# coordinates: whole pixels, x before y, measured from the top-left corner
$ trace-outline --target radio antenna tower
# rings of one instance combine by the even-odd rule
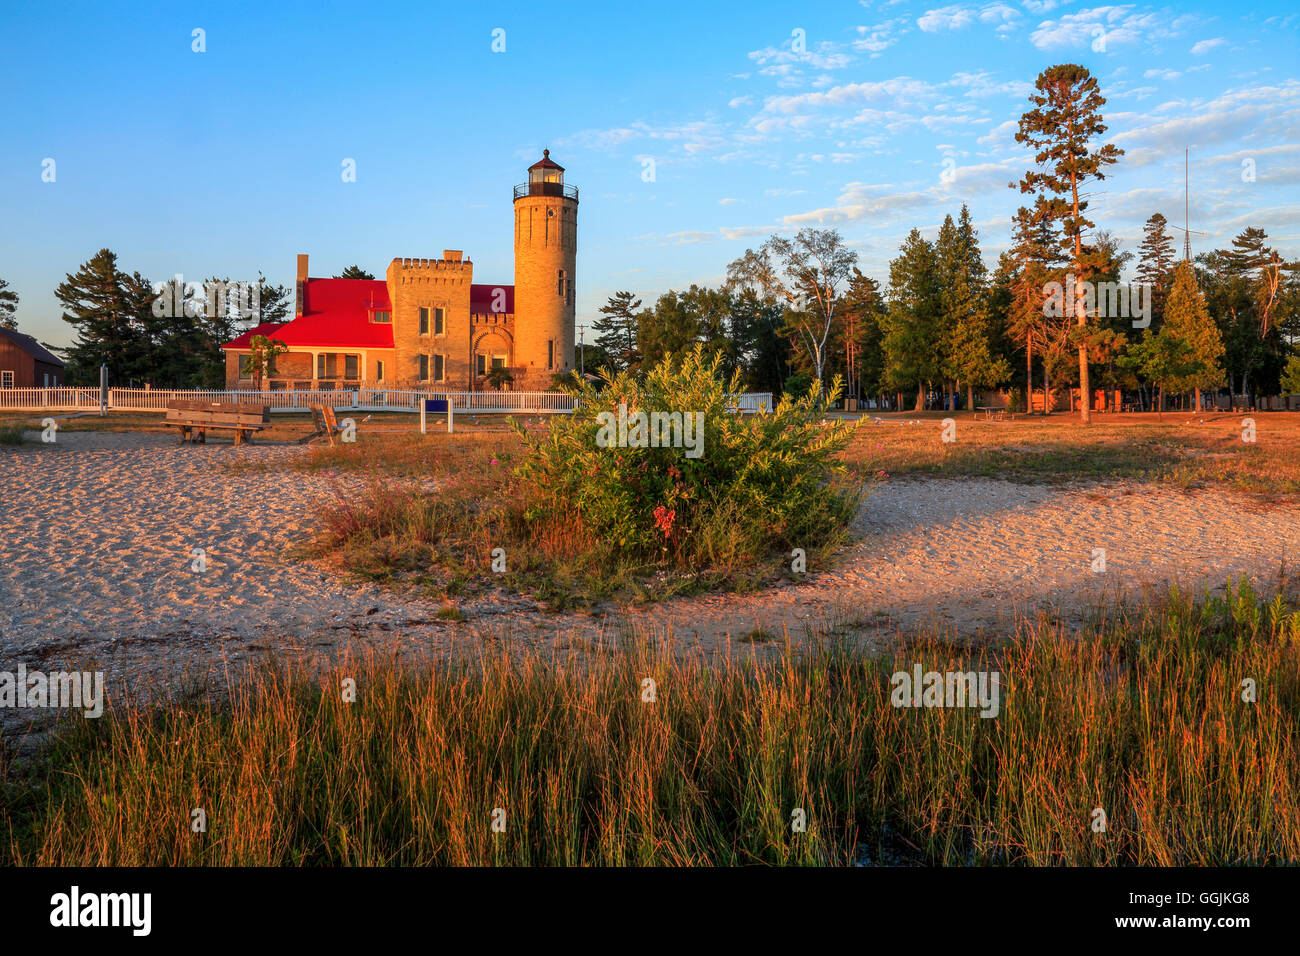
[[[1190,236],[1194,234],[1202,236],[1207,234],[1203,232],[1190,230],[1190,201],[1189,178],[1189,149],[1185,149],[1185,227],[1170,226],[1184,232],[1184,257],[1187,262],[1191,263],[1190,244]]]

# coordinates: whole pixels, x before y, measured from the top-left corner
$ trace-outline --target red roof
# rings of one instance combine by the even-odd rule
[[[268,335],[290,347],[309,348],[343,348],[390,349],[394,347],[392,323],[376,323],[369,320],[372,309],[391,311],[386,282],[382,280],[318,279],[309,278],[304,287],[304,314],[286,323],[264,323],[244,333],[223,347],[227,349],[249,349],[253,335]],[[514,314],[514,285],[472,284],[470,295],[471,314]],[[504,291],[504,313],[492,310],[499,290]]]
[[[471,284],[470,309],[472,315],[509,314],[514,315],[514,285]],[[494,301],[497,297],[497,290],[504,290],[504,309],[499,311],[493,309]]]
[[[564,168],[549,158],[549,149],[544,149],[543,154],[543,158],[532,165],[528,169],[547,168],[553,168],[563,171]]]
[[[291,347],[392,349],[393,345],[392,324],[371,322],[370,313],[373,309],[391,311],[386,282],[382,280],[320,279],[309,278],[304,285],[303,315],[275,328],[274,338]],[[248,348],[247,340],[271,324],[267,323],[226,344],[224,349]]]

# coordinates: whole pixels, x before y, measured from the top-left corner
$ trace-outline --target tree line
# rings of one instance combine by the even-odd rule
[[[1064,64],[1042,71],[1015,137],[1034,152],[1034,164],[1013,187],[1033,199],[1011,216],[1011,244],[989,272],[967,206],[946,217],[932,241],[913,228],[890,263],[886,284],[863,274],[838,230],[807,228],[790,237],[774,236],[731,263],[721,287],[668,291],[648,308],[631,292],[618,292],[601,308],[583,364],[620,370],[650,365],[700,344],[719,351],[755,390],[796,392],[839,376],[850,398],[870,397],[886,408],[975,406],[977,391],[1006,388],[1017,408],[1050,407],[1052,392],[1067,387],[1134,394],[1144,408],[1164,408],[1167,396],[1186,394],[1193,405],[1226,386],[1236,396],[1300,391],[1300,263],[1284,261],[1261,228],[1247,227],[1224,248],[1178,262],[1164,216],[1152,213],[1136,253],[1122,250],[1112,234],[1089,218],[1088,192],[1124,154],[1104,140],[1103,99],[1095,79],[1082,65]],[[1121,273],[1134,262],[1137,286],[1124,283]],[[1091,402],[1080,402],[1080,417],[1089,421]]]
[[[110,384],[185,389],[224,389],[226,379],[224,345],[255,325],[289,321],[295,295],[288,286],[268,283],[260,271],[256,283],[232,283],[231,279],[213,276],[200,283],[152,282],[137,271],[128,272],[120,266],[115,252],[103,248],[62,281],[54,292],[62,308],[62,319],[75,329],[74,343],[68,347],[45,346],[65,360],[68,385],[98,385],[101,365],[107,367]],[[0,279],[0,325],[16,330],[19,298],[4,279]],[[374,279],[354,264],[337,277]]]

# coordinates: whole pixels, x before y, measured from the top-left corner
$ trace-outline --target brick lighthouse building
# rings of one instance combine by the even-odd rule
[[[462,391],[489,389],[493,369],[504,368],[513,380],[508,387],[518,390],[548,390],[554,376],[572,371],[575,343],[575,288],[578,193],[546,151],[528,170],[528,181],[513,188],[515,284],[475,283],[472,262],[459,250],[444,250],[440,258],[394,258],[382,280],[310,278],[307,254],[298,254],[294,319],[284,323],[263,323],[225,345],[227,388],[253,388],[254,376],[248,361],[252,336],[261,335],[282,342],[289,351],[277,357],[273,374],[262,378],[263,389],[359,387],[432,388]]]

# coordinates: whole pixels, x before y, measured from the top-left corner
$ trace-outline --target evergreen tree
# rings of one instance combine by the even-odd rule
[[[1227,264],[1235,274],[1249,277],[1254,284],[1255,310],[1261,338],[1267,338],[1274,324],[1275,314],[1282,299],[1284,275],[1300,272],[1300,263],[1283,261],[1277,250],[1266,245],[1267,235],[1264,230],[1257,227],[1249,227],[1232,240],[1233,249],[1223,253]]]
[[[784,305],[773,298],[760,296],[754,288],[745,288],[732,295],[730,324],[734,353],[744,372],[746,384],[750,389],[778,394],[789,373],[791,350],[789,340],[779,331],[785,326]]]
[[[17,330],[16,310],[19,300],[18,294],[10,288],[6,280],[0,278],[0,326],[12,330]]]
[[[994,354],[988,302],[987,271],[979,251],[977,235],[967,207],[963,204],[958,222],[955,226],[950,215],[945,218],[935,249],[940,279],[943,314],[944,373],[955,382],[965,385],[969,410],[975,407],[974,389],[995,385],[1009,377],[1011,369],[1003,358]]]
[[[843,376],[846,383],[846,396],[857,399],[864,394],[880,394],[885,388],[882,381],[884,369],[882,344],[884,319],[886,310],[878,281],[866,276],[856,266],[848,283],[840,310],[840,320],[833,332],[831,344],[834,352],[844,356]]]
[[[1300,395],[1300,350],[1290,355],[1282,377],[1281,383],[1283,395]]]
[[[606,305],[600,308],[601,317],[594,321],[593,328],[596,333],[596,343],[611,360],[611,370],[615,372],[635,369],[641,364],[641,358],[637,347],[638,315],[642,302],[630,292],[621,291],[609,297]]]
[[[1012,245],[1002,266],[1009,297],[1006,321],[1006,335],[1026,352],[1026,413],[1032,412],[1033,403],[1033,363],[1036,356],[1043,369],[1044,414],[1050,408],[1050,375],[1063,349],[1068,328],[1061,320],[1047,315],[1044,305],[1048,282],[1059,281],[1062,263],[1059,238],[1048,200],[1039,194],[1032,210],[1021,206],[1013,218]]]
[[[1087,201],[1081,198],[1081,190],[1091,180],[1104,180],[1104,167],[1116,162],[1123,152],[1111,143],[1094,149],[1093,144],[1107,132],[1100,111],[1106,101],[1100,94],[1097,82],[1087,69],[1074,63],[1050,67],[1039,75],[1029,101],[1036,107],[1021,116],[1015,140],[1036,150],[1035,161],[1039,169],[1028,171],[1019,184],[1022,193],[1044,192],[1052,197],[1047,203],[1053,217],[1061,222],[1062,240],[1066,250],[1072,253],[1071,270],[1077,284],[1091,280],[1099,264],[1086,254],[1083,240],[1086,230],[1096,225],[1086,217]],[[1088,317],[1081,301],[1077,305],[1077,339],[1081,400],[1081,422],[1091,422],[1091,387],[1089,375],[1089,352]]]
[[[64,310],[62,318],[77,329],[76,341],[68,350],[68,376],[71,381],[89,384],[97,381],[100,364],[107,366],[110,384],[125,385],[142,380],[149,374],[154,357],[145,326],[152,314],[153,291],[149,282],[138,273],[128,274],[118,269],[116,255],[106,247],[81,266],[76,274],[68,274],[55,293]]]
[[[943,308],[939,283],[939,269],[933,246],[921,237],[919,230],[913,229],[900,247],[900,255],[890,262],[890,280],[888,292],[888,313],[883,340],[885,359],[885,380],[895,390],[917,388],[915,411],[924,409],[927,387],[943,374],[943,357],[939,347]]]
[[[666,358],[676,357],[692,349],[699,336],[699,321],[686,294],[670,290],[659,297],[653,308],[645,313],[638,324],[636,341],[642,363],[647,367],[655,366]]]
[[[366,271],[362,270],[359,266],[354,264],[345,268],[342,273],[338,274],[333,278],[342,279],[374,280],[376,276]]]
[[[1179,343],[1181,351],[1185,358],[1180,374],[1170,374],[1167,379],[1167,386],[1178,391],[1196,390],[1195,409],[1201,410],[1201,389],[1220,387],[1225,380],[1221,364],[1224,354],[1224,346],[1219,330],[1210,316],[1189,263],[1183,262],[1175,269],[1166,308],[1165,321],[1156,338],[1167,337]]]
[[[1152,319],[1150,327],[1153,333],[1158,331],[1163,320],[1165,299],[1168,293],[1168,282],[1172,273],[1175,255],[1171,237],[1165,230],[1167,221],[1161,213],[1154,213],[1146,222],[1142,241],[1139,247],[1139,262],[1136,272],[1137,280],[1149,286],[1152,306]]]

